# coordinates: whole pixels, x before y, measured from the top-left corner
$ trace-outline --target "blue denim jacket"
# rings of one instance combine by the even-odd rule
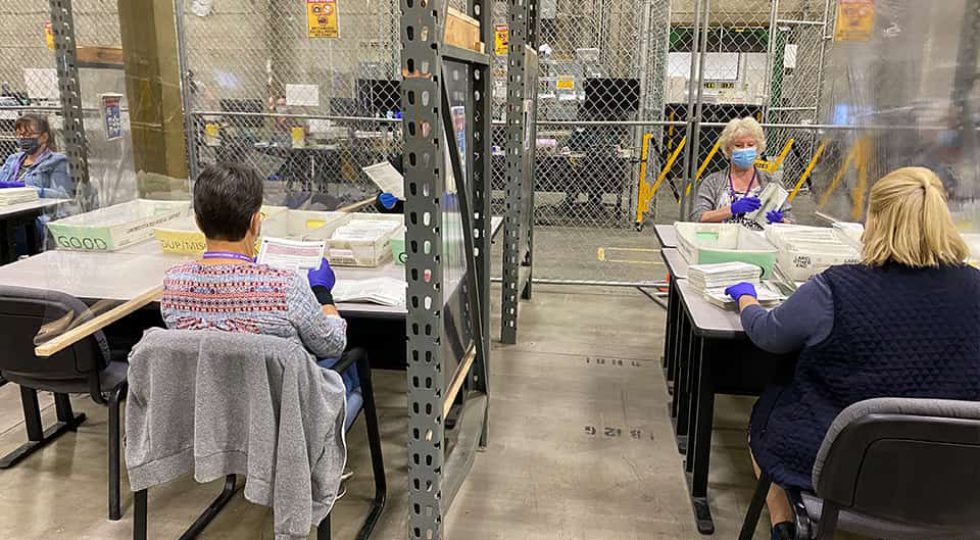
[[[68,158],[63,154],[55,152],[47,152],[39,161],[28,167],[21,179],[26,185],[37,188],[40,197],[51,198],[73,199],[75,194],[74,184],[68,170]],[[24,156],[24,152],[16,152],[8,157],[0,169],[0,181],[7,182],[19,181],[15,177],[15,172],[17,165]]]

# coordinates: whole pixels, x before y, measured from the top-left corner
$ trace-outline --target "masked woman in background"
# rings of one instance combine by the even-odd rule
[[[34,187],[38,192],[39,197],[50,198],[73,199],[75,194],[74,184],[68,170],[68,158],[64,154],[54,151],[54,138],[47,119],[39,115],[27,114],[20,117],[15,123],[15,129],[19,150],[7,158],[0,170],[0,188],[25,187]]]
[[[769,174],[756,168],[754,162],[766,150],[766,139],[761,125],[752,117],[731,120],[724,129],[719,140],[719,147],[730,162],[729,168],[710,174],[699,185],[690,221],[715,223],[744,222],[745,214],[759,209],[761,205],[759,195],[767,184],[774,181]],[[787,202],[781,208],[767,212],[766,219],[768,223],[792,222],[790,207]]]

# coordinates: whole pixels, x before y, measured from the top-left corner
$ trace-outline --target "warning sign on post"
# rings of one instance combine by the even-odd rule
[[[339,34],[337,8],[337,0],[306,0],[307,10],[308,38],[338,38]]]
[[[495,31],[495,55],[500,56],[505,56],[508,54],[509,38],[509,30],[507,25],[495,25],[494,29]]]
[[[838,0],[837,17],[835,28],[834,39],[837,42],[852,41],[857,42],[870,40],[873,31],[874,21],[874,9],[873,0]]]

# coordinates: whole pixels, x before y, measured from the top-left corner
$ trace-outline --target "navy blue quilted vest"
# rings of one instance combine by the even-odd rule
[[[834,302],[834,329],[825,341],[802,351],[790,386],[768,388],[753,410],[751,425],[751,445],[756,461],[781,486],[811,489],[811,470],[824,436],[835,417],[848,405],[874,397],[905,397],[980,400],[980,272],[968,266],[918,270],[894,265],[877,268],[860,265],[832,267],[823,273],[829,282]]]

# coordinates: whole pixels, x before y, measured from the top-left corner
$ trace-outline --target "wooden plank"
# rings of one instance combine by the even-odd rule
[[[87,337],[158,299],[162,293],[163,289],[162,284],[149,290],[130,300],[125,302],[86,322],[40,345],[35,348],[35,355],[39,357],[49,357],[65,349]]]
[[[99,64],[123,67],[123,49],[119,47],[83,46],[78,46],[76,50],[77,61],[82,64]]]
[[[443,418],[445,419],[449,412],[462,385],[465,380],[467,375],[472,367],[476,354],[476,347],[471,345],[458,368],[454,376],[454,378],[447,392],[443,405]]]
[[[480,26],[479,21],[459,11],[452,8],[448,8],[444,36],[444,43],[465,49],[480,53],[484,53],[484,45],[481,40]]]

